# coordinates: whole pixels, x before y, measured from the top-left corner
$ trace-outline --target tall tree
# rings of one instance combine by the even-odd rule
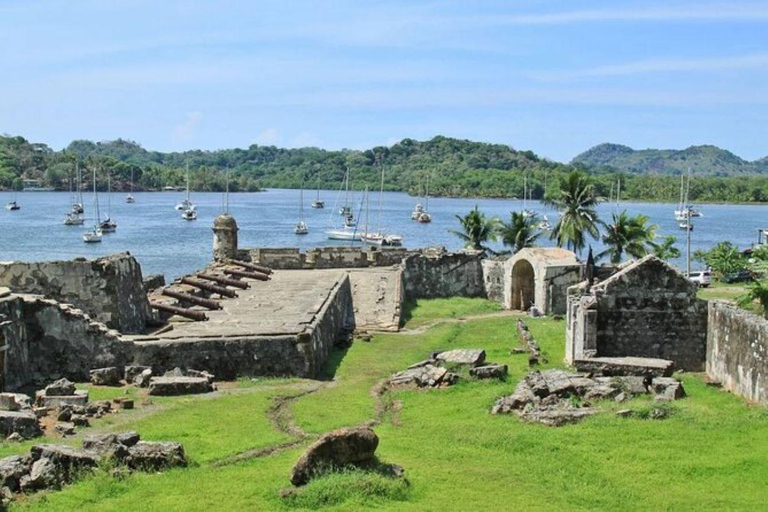
[[[504,245],[511,248],[514,254],[524,248],[535,246],[537,239],[541,236],[542,232],[538,225],[540,221],[537,214],[528,214],[524,212],[511,212],[510,221],[507,223],[499,221],[498,226],[498,234],[501,240]]]
[[[465,242],[465,247],[476,250],[487,250],[486,243],[497,239],[497,229],[498,219],[489,219],[476,207],[464,216],[456,215],[463,230],[450,230],[448,231],[456,235]]]
[[[606,233],[602,239],[606,249],[598,254],[598,258],[608,255],[613,264],[620,263],[625,254],[638,258],[645,256],[649,251],[656,236],[655,232],[658,226],[654,224],[648,225],[649,217],[641,214],[631,218],[625,210],[618,214],[614,213],[612,217],[612,223],[606,225]]]
[[[595,188],[589,176],[579,171],[572,171],[560,180],[559,190],[555,191],[554,195],[547,203],[561,212],[560,216],[553,229],[550,238],[556,241],[557,245],[561,247],[565,246],[580,254],[586,244],[587,235],[597,239],[599,235],[599,223],[596,208],[599,201]]]

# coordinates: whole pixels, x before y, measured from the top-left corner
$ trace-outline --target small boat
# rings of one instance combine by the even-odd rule
[[[432,217],[429,211],[429,180],[430,176],[427,175],[425,190],[425,203],[419,214],[415,220],[419,222],[424,224],[431,223]],[[417,203],[414,213],[421,205]],[[412,217],[413,219],[413,212]]]
[[[420,215],[417,220],[418,222],[423,223],[429,223],[433,220],[431,216],[428,212],[424,211]]]
[[[21,206],[16,202],[18,201],[13,200],[6,204],[5,208],[9,211],[15,211],[20,210]]]
[[[299,219],[297,223],[294,228],[294,233],[297,235],[301,235],[308,234],[309,231],[308,226],[304,219],[303,206],[303,183],[300,191],[299,206]]]
[[[193,204],[193,207],[183,210],[181,216],[184,220],[191,221],[196,220],[197,218],[197,213],[196,209]]]
[[[536,215],[536,213],[534,210],[527,208],[528,200],[532,200],[532,197],[529,197],[531,192],[528,190],[527,183],[527,173],[524,177],[524,191],[522,203],[522,213],[523,217],[532,217]]]
[[[681,174],[680,197],[680,201],[678,207],[674,212],[675,219],[678,221],[686,221],[688,218],[699,217],[703,216],[702,212],[690,205],[689,200],[690,185],[692,177],[692,172],[690,167],[688,170],[687,184],[685,180],[685,175]]]
[[[543,216],[537,227],[541,230],[544,231],[548,231],[552,229],[552,227],[547,215],[543,215]]]
[[[344,229],[330,230],[325,232],[329,240],[359,241],[363,240],[362,239],[362,233],[355,228],[342,228]]]
[[[108,173],[108,209],[107,213],[106,218],[99,223],[99,230],[103,233],[111,233],[116,231],[117,225],[111,218],[111,177]]]
[[[83,241],[86,243],[98,243],[102,242],[102,231],[95,227],[89,231],[83,234]]]
[[[422,213],[424,213],[424,209],[422,204],[421,203],[417,203],[414,207],[414,208],[411,215],[411,219],[414,220],[418,220]]]
[[[367,228],[369,224],[369,203],[368,192],[366,188],[365,201],[366,206],[365,215],[365,220],[366,228],[362,237],[362,240],[367,243],[383,246],[401,246],[404,238],[400,235],[388,233],[383,229],[382,224],[383,195],[384,187],[384,168],[382,165],[381,174],[381,180],[378,213],[378,231],[374,232],[369,232]]]
[[[125,202],[128,203],[135,203],[135,198],[133,195],[133,188],[134,172],[132,168],[131,175],[130,190],[129,194],[125,197]]]
[[[325,205],[324,201],[320,199],[320,186],[318,182],[317,194],[316,199],[311,203],[311,207],[315,209],[323,209]]]
[[[685,221],[679,223],[679,228],[683,230],[691,231],[694,229],[694,225],[687,221]]]
[[[78,214],[73,211],[68,213],[64,221],[63,220],[64,225],[70,226],[77,225],[83,225],[84,219],[82,215]]]
[[[187,164],[186,179],[186,195],[184,199],[180,203],[175,206],[175,209],[184,211],[185,210],[194,209],[194,205],[190,199],[189,176],[189,170]]]

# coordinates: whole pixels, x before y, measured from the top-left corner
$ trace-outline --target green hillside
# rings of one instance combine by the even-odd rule
[[[747,161],[726,150],[710,145],[692,146],[682,150],[660,150],[654,149],[636,150],[624,145],[605,143],[594,147],[576,156],[571,164],[601,170],[611,169],[636,174],[657,174],[678,175],[690,168],[699,176],[725,176],[768,173],[768,157],[752,162]]]

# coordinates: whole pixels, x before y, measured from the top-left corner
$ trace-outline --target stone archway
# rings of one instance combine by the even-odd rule
[[[512,277],[511,282],[512,292],[511,309],[526,311],[534,304],[535,296],[535,276],[533,267],[529,261],[522,259],[515,263],[512,269]]]

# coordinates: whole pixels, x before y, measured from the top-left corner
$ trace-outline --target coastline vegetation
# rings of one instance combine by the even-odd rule
[[[350,169],[352,189],[378,188],[381,165],[385,168],[387,190],[406,192],[413,195],[424,194],[429,180],[429,194],[435,196],[504,198],[523,197],[526,180],[530,199],[551,200],[558,180],[575,169],[585,170],[592,176],[598,197],[614,198],[620,182],[622,200],[654,202],[676,202],[679,198],[679,175],[624,171],[605,165],[587,166],[583,163],[565,164],[544,159],[529,151],[516,150],[507,145],[482,143],[437,136],[427,141],[405,139],[389,147],[380,146],[365,150],[325,150],[311,147],[291,149],[254,145],[244,148],[209,151],[162,152],[146,150],[137,143],[123,139],[101,142],[76,140],[60,151],[56,151],[44,144],[30,142],[19,136],[0,136],[0,189],[22,188],[22,179],[33,179],[59,190],[68,190],[70,177],[74,175],[75,161],[88,170],[94,165],[98,171],[112,175],[114,191],[126,190],[133,173],[136,190],[161,190],[165,187],[181,187],[185,184],[186,169],[189,165],[191,186],[194,190],[219,191],[225,187],[225,174],[230,173],[230,190],[256,191],[262,188],[314,188],[335,189],[340,186],[346,169]],[[696,175],[691,184],[690,201],[697,202],[759,203],[768,201],[768,175],[757,170],[753,174],[737,173],[727,176]],[[100,186],[106,185],[106,179],[99,179]],[[90,173],[84,172],[86,186]]]

